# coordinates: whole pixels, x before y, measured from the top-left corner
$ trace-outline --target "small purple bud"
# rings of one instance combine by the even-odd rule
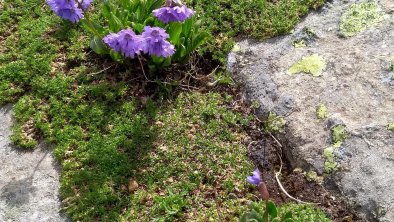
[[[261,177],[259,169],[257,169],[257,168],[253,171],[252,176],[248,176],[247,178],[247,182],[248,182],[254,185],[259,185],[261,182]]]

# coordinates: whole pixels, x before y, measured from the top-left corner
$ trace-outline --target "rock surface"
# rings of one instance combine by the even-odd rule
[[[331,129],[339,124],[345,125],[347,132],[347,139],[336,148],[334,155],[339,166],[337,171],[330,176],[342,192],[355,206],[363,214],[371,221],[394,221],[394,133],[388,130],[387,126],[394,121],[394,74],[390,67],[390,62],[394,57],[394,2],[390,0],[376,1],[381,9],[383,21],[352,37],[344,38],[339,31],[341,15],[353,4],[362,2],[353,0],[346,1],[334,0],[319,11],[311,13],[297,26],[292,34],[261,42],[246,40],[238,43],[237,51],[229,54],[228,69],[234,73],[235,79],[243,85],[250,99],[260,102],[259,114],[263,119],[271,112],[283,116],[287,122],[285,132],[277,135],[286,146],[286,155],[294,167],[301,167],[307,170],[314,170],[320,174],[325,172],[325,161],[324,150],[333,145]],[[320,76],[303,73],[290,75],[288,69],[303,58],[312,55],[320,55],[326,63]],[[316,116],[316,108],[323,104],[328,110],[328,118],[320,121]]]
[[[0,221],[5,222],[63,222],[69,220],[59,213],[61,205],[58,195],[59,183],[59,174],[56,163],[51,154],[51,150],[42,145],[33,151],[21,150],[11,145],[9,138],[11,131],[12,120],[11,115],[11,106],[8,106],[0,108],[0,160],[1,164],[0,171]]]

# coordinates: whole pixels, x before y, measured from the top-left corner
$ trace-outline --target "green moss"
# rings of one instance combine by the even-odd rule
[[[313,76],[320,76],[323,70],[325,69],[326,65],[324,59],[320,56],[316,54],[315,54],[308,56],[304,57],[299,61],[292,65],[288,71],[289,74],[306,73],[310,74]]]
[[[265,129],[265,131],[270,132],[283,132],[285,128],[286,122],[286,121],[284,118],[284,117],[276,115],[275,113],[270,113],[267,120],[266,121],[264,125]]]
[[[392,123],[388,125],[387,129],[393,132],[394,132],[394,123]]]
[[[316,112],[316,116],[319,120],[323,120],[327,118],[328,116],[328,112],[326,106],[323,104],[322,104],[318,106]]]
[[[270,0],[261,0],[255,1],[249,0],[245,1],[223,0],[185,0],[185,3],[194,8],[201,17],[203,27],[214,35],[206,49],[214,53],[214,58],[225,64],[226,63],[227,53],[231,51],[235,42],[234,38],[238,36],[248,36],[257,39],[265,39],[291,32],[301,17],[307,13],[311,9],[316,9],[324,4],[327,0],[287,0],[274,3]]]
[[[340,25],[340,31],[345,37],[349,37],[354,36],[359,33],[377,24],[383,20],[383,14],[379,8],[378,3],[370,1],[372,2],[366,2],[353,4],[346,12],[342,15]]]
[[[226,109],[226,97],[216,93],[201,94],[197,93],[181,93],[174,102],[167,107],[162,107],[157,114],[156,122],[158,126],[158,136],[156,142],[158,146],[152,150],[151,156],[145,160],[144,172],[138,178],[138,182],[148,189],[140,189],[137,196],[132,196],[130,209],[125,216],[126,221],[152,221],[156,218],[166,221],[187,221],[191,212],[196,221],[204,221],[209,220],[216,221],[220,220],[216,212],[217,203],[227,211],[226,216],[234,219],[244,208],[239,194],[248,190],[248,185],[245,180],[246,176],[254,169],[247,156],[247,149],[244,144],[239,143],[240,139],[246,136],[242,126],[247,120],[239,113]],[[216,200],[205,198],[214,189],[220,190],[221,198]],[[153,200],[151,208],[141,204],[146,199]],[[165,195],[155,192],[162,189]]]

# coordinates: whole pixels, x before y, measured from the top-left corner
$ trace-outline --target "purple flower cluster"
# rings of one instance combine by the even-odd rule
[[[172,56],[175,52],[175,47],[169,42],[167,40],[169,36],[164,29],[157,27],[153,27],[146,26],[143,33],[140,35],[136,35],[131,29],[127,29],[123,30],[118,33],[111,33],[103,38],[103,42],[107,44],[110,48],[117,52],[121,53],[126,57],[133,58],[137,55],[144,53],[155,56],[160,57],[168,57]]]
[[[74,23],[78,22],[78,21],[84,17],[83,10],[86,10],[90,5],[92,1],[93,0],[46,0],[47,3],[51,9],[53,11],[59,16]]]
[[[150,55],[154,55],[160,57],[169,57],[175,53],[175,47],[171,43],[165,40],[169,38],[169,36],[165,31],[164,29],[157,27],[153,27],[146,26],[142,35],[144,38],[146,42],[146,53]]]
[[[187,19],[191,17],[195,12],[187,7],[188,6],[182,5],[172,4],[172,0],[164,7],[160,8],[153,11],[153,13],[158,20],[164,23],[175,22],[183,22]]]

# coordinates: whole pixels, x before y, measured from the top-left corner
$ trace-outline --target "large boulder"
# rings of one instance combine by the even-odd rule
[[[309,15],[295,28],[292,34],[263,41],[245,40],[238,43],[228,58],[228,68],[233,74],[236,80],[242,84],[250,99],[260,103],[259,114],[261,118],[266,118],[272,113],[286,119],[286,127],[282,133],[277,133],[277,137],[286,145],[285,153],[293,166],[315,171],[332,179],[340,190],[355,206],[363,214],[370,220],[394,221],[394,132],[389,127],[394,121],[394,6],[393,0],[367,1],[348,1],[334,0],[320,10]]]

